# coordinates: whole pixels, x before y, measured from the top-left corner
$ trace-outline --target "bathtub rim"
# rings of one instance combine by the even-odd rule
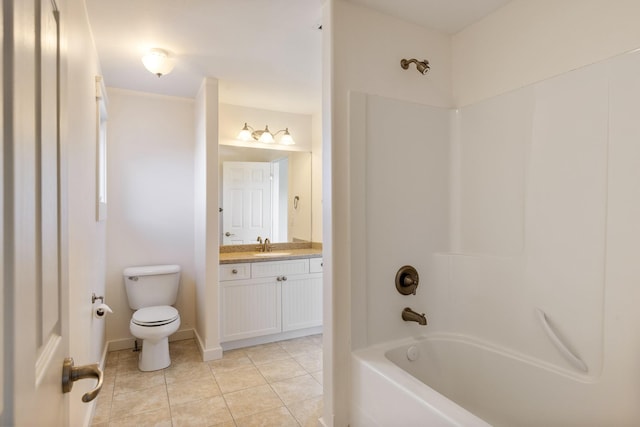
[[[454,425],[465,426],[469,425],[480,426],[489,426],[491,425],[462,406],[451,400],[403,369],[387,356],[389,351],[421,344],[427,341],[438,341],[455,342],[476,347],[503,357],[508,357],[531,366],[536,367],[584,384],[593,384],[599,382],[601,374],[594,376],[571,371],[484,340],[462,334],[435,332],[413,337],[408,337],[376,344],[352,351],[352,357],[356,362],[361,364],[373,371],[398,388],[416,403],[429,409]]]
[[[412,345],[423,340],[421,336],[421,339],[409,338],[379,344],[352,352],[352,358],[355,359],[354,363],[359,363],[382,377],[406,394],[407,399],[420,406],[425,407],[454,426],[465,426],[492,427],[487,422],[413,376],[385,356],[387,351],[398,348],[402,345]],[[361,403],[356,401],[357,406]],[[352,388],[356,385],[352,384]]]

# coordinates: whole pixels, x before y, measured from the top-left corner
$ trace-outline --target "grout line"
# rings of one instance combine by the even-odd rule
[[[242,357],[246,357],[250,363],[246,366],[251,366],[258,371],[260,375],[281,403],[281,406],[241,417],[242,418],[274,410],[283,406],[300,427],[301,423],[294,415],[290,408],[285,403],[272,385],[276,383],[285,381],[304,376],[309,376],[324,389],[317,379],[314,378],[312,374],[319,371],[311,372],[297,360],[295,356],[318,352],[323,350],[322,346],[311,340],[311,343],[319,347],[319,350],[313,350],[296,353],[295,354],[288,351],[282,346],[281,342],[274,343],[289,356],[285,359],[280,359],[257,365],[246,350],[248,349],[264,347],[264,344],[235,350],[241,352]],[[284,360],[291,360],[300,366],[305,373],[297,376],[276,381],[271,383],[260,370],[259,366],[286,361]],[[114,378],[108,414],[108,418],[106,422],[109,423],[116,419],[112,417],[113,401],[116,389],[116,382],[118,378],[127,376],[129,372],[121,372],[118,368],[122,362],[130,358],[136,358],[133,356],[124,358],[124,350],[118,350],[117,353],[116,365],[113,374]],[[237,418],[234,416],[230,409],[225,395],[228,394],[246,390],[256,387],[263,387],[264,385],[249,387],[231,392],[223,393],[218,382],[218,379],[212,367],[208,362],[200,361],[200,363],[205,363],[217,386],[226,408],[231,417],[232,422],[236,425]],[[164,389],[169,409],[169,415],[172,426],[174,425],[166,375],[167,368],[162,370],[163,374]],[[135,415],[142,415],[156,411],[152,410]],[[314,399],[316,398],[310,398],[292,403],[296,403]],[[291,340],[298,340],[301,338],[295,338]],[[233,373],[232,369],[229,373]]]

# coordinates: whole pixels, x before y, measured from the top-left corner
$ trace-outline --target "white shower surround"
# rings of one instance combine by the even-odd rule
[[[629,53],[454,111],[355,93],[350,94],[352,170],[364,172],[368,180],[362,185],[367,213],[362,232],[376,238],[369,243],[362,264],[367,274],[352,290],[366,295],[366,308],[353,301],[355,332],[363,332],[368,346],[403,337],[422,335],[425,331],[461,334],[523,354],[569,376],[577,373],[546,337],[534,309],[541,307],[563,337],[590,368],[584,379],[593,388],[605,383],[612,391],[600,409],[624,426],[639,423],[638,395],[633,378],[639,378],[640,340],[631,326],[638,317],[630,301],[640,301],[640,291],[632,284],[640,275],[632,254],[638,250],[640,203],[640,144],[635,143],[640,139],[640,53]],[[422,277],[416,298],[398,296],[392,282],[394,271],[404,263],[415,263]],[[425,311],[430,322],[427,329],[401,321],[399,312],[407,305],[420,312]],[[425,133],[418,138],[406,128],[407,121],[420,124]],[[433,179],[438,177],[447,194],[438,192]],[[451,151],[442,151],[442,134]],[[359,383],[351,384],[357,396]],[[387,147],[375,138],[387,139]]]

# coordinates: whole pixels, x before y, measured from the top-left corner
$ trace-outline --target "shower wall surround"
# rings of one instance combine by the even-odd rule
[[[551,369],[590,382],[599,379],[622,388],[640,374],[634,360],[640,359],[640,337],[633,333],[640,317],[632,301],[640,301],[640,289],[632,282],[640,276],[640,265],[634,257],[640,237],[640,124],[640,53],[635,52],[609,59],[454,111],[352,92],[351,99],[352,171],[364,170],[367,180],[353,189],[362,192],[364,203],[360,206],[367,213],[361,234],[368,239],[361,262],[365,276],[354,284],[351,292],[366,295],[366,308],[352,304],[354,329],[366,329],[366,346],[426,332],[401,321],[400,314],[405,305],[427,314],[430,332],[452,332],[471,336],[503,347],[544,364]],[[558,333],[584,361],[590,370],[585,374],[573,368],[550,342],[536,313],[536,308],[543,309]],[[395,290],[391,274],[404,263],[414,263],[420,273],[421,285],[416,296],[402,298]]]

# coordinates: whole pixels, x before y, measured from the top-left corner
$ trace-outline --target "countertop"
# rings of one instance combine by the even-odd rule
[[[271,252],[259,252],[255,251],[245,252],[228,252],[219,254],[219,263],[224,264],[257,262],[278,261],[305,258],[318,258],[322,257],[322,249],[314,248],[305,248],[303,249],[278,249]]]

